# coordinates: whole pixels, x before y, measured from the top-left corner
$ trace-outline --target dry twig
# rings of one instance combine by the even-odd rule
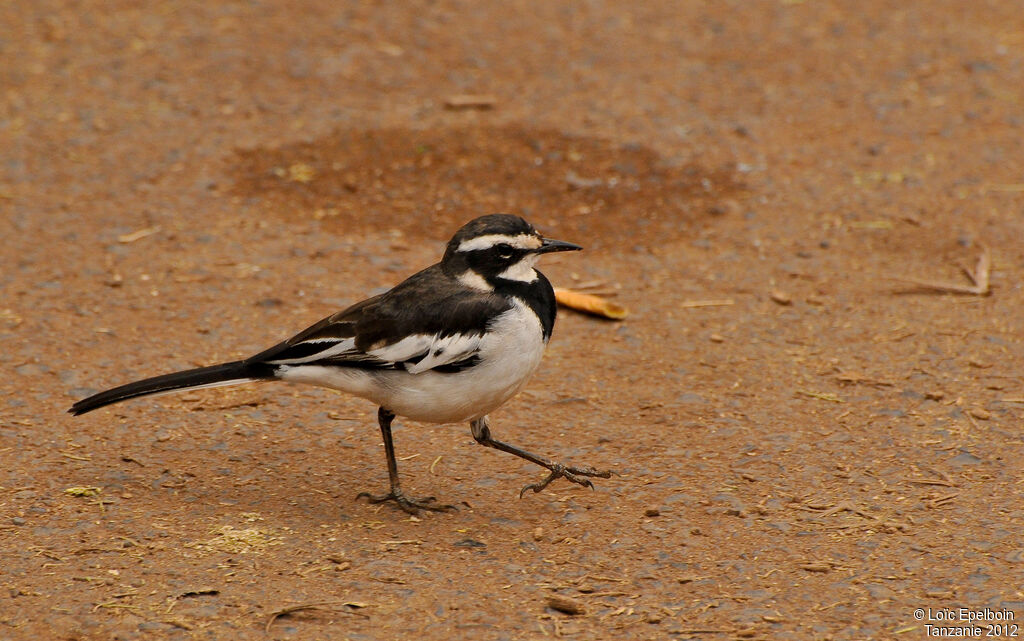
[[[901,277],[893,278],[896,280],[914,285],[924,290],[936,293],[946,293],[968,295],[986,296],[991,293],[990,284],[991,258],[989,248],[985,247],[973,271],[961,266],[961,269],[973,284],[969,286],[931,280]]]
[[[351,608],[357,608],[364,607],[364,604],[340,601],[327,601],[323,602],[315,602],[286,607],[272,612],[265,626],[265,632],[269,633],[271,627],[278,618],[292,614],[296,612],[307,610],[326,609],[335,606],[347,606]],[[364,614],[347,610],[339,610],[342,612],[368,618],[368,616]]]

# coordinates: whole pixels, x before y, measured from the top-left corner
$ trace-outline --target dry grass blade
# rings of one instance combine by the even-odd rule
[[[119,243],[126,244],[132,243],[143,238],[159,233],[162,229],[161,225],[142,229],[133,232],[119,235],[117,239]]]
[[[734,299],[713,299],[711,300],[700,300],[686,301],[679,305],[680,308],[694,308],[720,306],[729,306],[734,304]]]
[[[279,618],[301,611],[309,610],[326,609],[336,606],[340,606],[363,607],[363,604],[358,604],[342,601],[325,601],[323,602],[315,602],[290,606],[272,612],[265,626],[265,632],[269,633],[270,629],[275,621]],[[341,610],[341,612],[369,618],[366,615],[346,610]]]
[[[990,285],[991,257],[988,248],[984,248],[973,271],[964,267],[960,267],[973,284],[969,286],[931,280],[900,277],[893,280],[901,281],[931,292],[967,295],[986,296],[991,293]]]
[[[614,320],[620,320],[629,315],[628,309],[599,296],[579,292],[563,288],[555,288],[555,296],[558,303],[571,309]]]

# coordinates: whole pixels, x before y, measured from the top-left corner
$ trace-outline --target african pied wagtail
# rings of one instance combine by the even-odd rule
[[[76,402],[68,412],[76,415],[132,398],[181,390],[272,380],[311,384],[340,390],[371,400],[379,406],[378,420],[385,447],[391,491],[380,495],[361,493],[372,502],[395,501],[405,512],[414,513],[420,508],[443,511],[454,506],[435,504],[433,496],[419,499],[404,496],[400,487],[390,425],[397,414],[417,421],[440,423],[469,421],[477,443],[516,455],[550,470],[545,480],[523,487],[520,497],[528,490],[539,492],[558,477],[592,488],[590,477],[608,478],[611,472],[557,463],[491,437],[486,415],[517,393],[538,366],[556,320],[556,303],[551,284],[534,266],[543,253],[583,249],[572,243],[543,238],[529,223],[517,216],[499,214],[480,217],[464,225],[449,242],[441,262],[426,268],[385,293],[363,301],[326,318],[284,342],[247,359],[154,377],[120,386]]]

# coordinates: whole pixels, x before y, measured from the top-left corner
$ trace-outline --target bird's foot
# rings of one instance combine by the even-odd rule
[[[523,487],[520,493],[521,499],[529,489],[536,493],[544,489],[553,481],[558,478],[564,478],[574,483],[593,489],[593,484],[587,477],[610,478],[612,471],[600,471],[588,466],[581,467],[569,466],[559,463],[553,463],[550,469],[550,474],[542,482],[530,484]]]
[[[372,494],[368,492],[362,492],[358,494],[356,498],[366,497],[370,503],[375,504],[393,500],[403,511],[412,515],[417,515],[420,509],[424,509],[434,511],[441,511],[458,510],[454,505],[437,504],[435,497],[431,496],[419,498],[406,497],[398,487],[385,494]]]

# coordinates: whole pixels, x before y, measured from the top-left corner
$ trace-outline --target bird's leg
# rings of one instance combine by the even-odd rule
[[[366,492],[358,493],[357,498],[365,497],[372,503],[378,503],[391,500],[395,502],[401,509],[410,514],[417,514],[419,509],[425,509],[437,511],[454,510],[455,506],[435,504],[435,497],[412,498],[405,496],[401,490],[391,430],[391,424],[396,415],[382,406],[378,411],[378,420],[383,439],[387,461],[390,484],[390,491],[386,494],[377,495]]]
[[[527,485],[520,491],[520,498],[529,490],[539,492],[548,486],[551,482],[560,477],[565,478],[570,481],[593,489],[593,484],[587,477],[609,478],[612,471],[599,471],[589,466],[579,467],[566,465],[546,459],[517,447],[492,438],[488,426],[486,417],[471,421],[471,427],[474,438],[479,444],[509,453],[534,463],[549,470],[550,474],[541,482]]]

